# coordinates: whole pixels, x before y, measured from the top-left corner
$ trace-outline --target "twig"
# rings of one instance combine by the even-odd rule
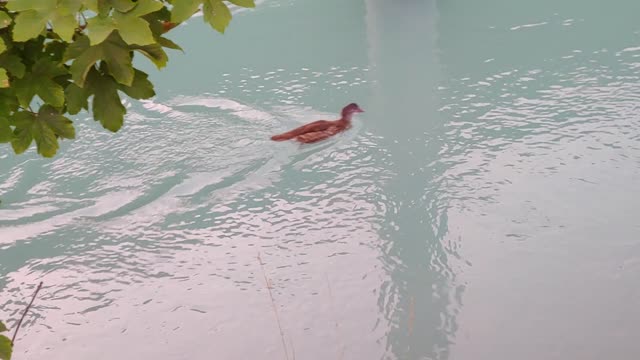
[[[275,303],[272,293],[271,288],[268,281],[262,260],[259,252],[257,258],[258,259],[261,267],[266,286],[267,287],[271,302],[278,326],[285,355],[285,359],[289,360],[288,350],[286,344],[281,324]]]
[[[80,11],[79,13],[81,18],[83,19],[85,25],[89,24],[88,23],[88,21],[86,17],[85,16],[83,11]]]
[[[13,345],[17,335],[23,321],[26,315],[30,309],[35,299],[43,284],[43,282],[40,282],[35,292],[34,293],[30,303],[28,305],[22,315],[17,325],[12,338],[11,341],[12,347]]]
[[[410,337],[413,333],[415,317],[415,299],[412,295],[410,298],[409,310],[408,329],[408,334]]]
[[[289,337],[289,341],[291,345],[292,351],[292,360],[295,360],[296,358],[295,353],[295,349],[292,338],[291,337],[290,335]]]
[[[345,347],[344,343],[342,343],[342,338],[341,333],[339,328],[339,324],[337,318],[335,308],[335,303],[333,299],[332,291],[328,275],[325,272],[325,278],[327,283],[327,287],[328,287],[331,306],[331,311],[332,309],[335,324],[336,332],[336,336],[341,344],[342,349],[340,353],[339,354],[338,359],[342,359],[344,357]]]
[[[76,29],[76,31],[80,31],[80,32],[86,28],[87,26],[86,18],[85,18],[81,10],[76,17],[76,20],[78,24],[78,26]],[[81,23],[81,20],[84,19],[84,23]]]

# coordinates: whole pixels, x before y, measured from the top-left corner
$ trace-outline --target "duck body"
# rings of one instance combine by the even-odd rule
[[[326,139],[350,128],[351,126],[351,119],[354,113],[363,112],[356,103],[352,103],[343,108],[341,118],[337,120],[318,120],[294,129],[284,133],[272,136],[270,140],[277,141],[282,141],[294,139],[299,142],[304,143],[314,143]]]
[[[275,141],[282,141],[294,139],[302,143],[314,143],[328,138],[351,127],[350,121],[340,120],[331,121],[329,120],[318,120],[284,133],[272,136],[271,139]]]

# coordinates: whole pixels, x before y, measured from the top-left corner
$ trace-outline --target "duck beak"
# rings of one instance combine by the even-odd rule
[[[362,113],[365,111],[359,108],[355,110],[357,111],[355,112]]]

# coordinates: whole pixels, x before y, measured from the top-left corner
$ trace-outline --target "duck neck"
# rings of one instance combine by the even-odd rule
[[[351,121],[353,114],[343,114],[340,119],[340,121],[347,122],[351,122]]]

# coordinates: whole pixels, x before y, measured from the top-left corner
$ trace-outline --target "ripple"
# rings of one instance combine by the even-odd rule
[[[377,238],[375,231],[376,207],[370,200],[376,198],[377,162],[367,153],[374,144],[357,124],[351,132],[319,146],[270,143],[269,136],[277,127],[291,127],[313,116],[329,116],[309,107],[283,105],[259,109],[232,99],[208,94],[149,101],[130,106],[127,125],[115,137],[90,124],[79,124],[83,136],[51,163],[37,162],[13,166],[4,178],[3,189],[12,196],[26,198],[19,202],[4,202],[2,211],[10,215],[0,220],[0,265],[6,276],[0,284],[9,296],[1,305],[12,318],[25,304],[10,299],[28,297],[26,283],[43,278],[46,285],[24,333],[32,337],[73,337],[76,341],[87,333],[87,324],[100,323],[114,333],[131,335],[154,321],[147,317],[159,312],[169,314],[155,328],[180,332],[182,320],[195,316],[216,316],[226,304],[235,303],[244,307],[269,309],[256,254],[261,253],[280,304],[292,303],[293,297],[326,296],[326,283],[314,284],[316,291],[300,291],[316,281],[310,273],[328,273],[321,264],[376,260],[363,254],[358,248],[372,249]],[[39,166],[43,175],[24,183],[24,173],[33,172]],[[269,311],[259,311],[253,318],[270,324]],[[237,292],[250,292],[259,295],[246,298]],[[20,262],[25,253],[31,254],[27,263]],[[309,175],[310,170],[324,175],[317,178]],[[49,346],[64,352],[64,344]],[[351,293],[339,285],[334,291]],[[122,310],[140,315],[123,316]],[[175,291],[188,295],[189,299],[176,295]],[[231,323],[233,317],[215,324]]]

